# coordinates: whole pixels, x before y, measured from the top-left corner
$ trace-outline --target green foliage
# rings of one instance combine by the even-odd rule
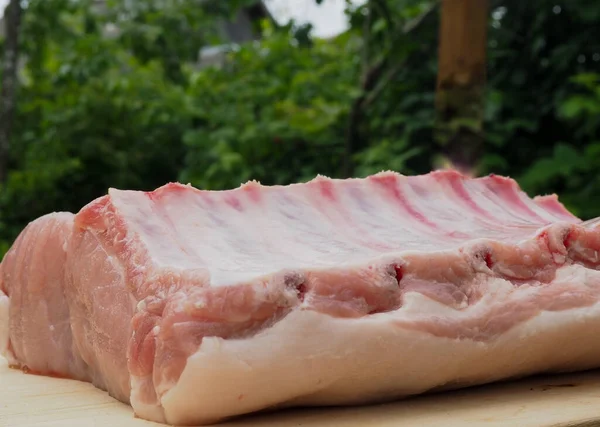
[[[528,170],[521,176],[521,184],[531,192],[551,191],[553,187],[561,190],[563,202],[576,213],[584,217],[594,217],[599,215],[600,185],[600,176],[598,172],[600,168],[600,74],[589,73],[577,74],[571,81],[582,89],[581,93],[574,92],[566,97],[559,105],[557,113],[565,122],[573,127],[573,136],[584,141],[589,141],[579,147],[563,142],[559,142],[554,146],[551,154],[536,160]]]
[[[108,0],[104,20],[118,29],[120,48],[128,50],[143,63],[157,59],[162,65],[166,76],[175,82],[184,83],[183,65],[197,59],[199,47],[209,43],[219,43],[217,23],[217,18],[224,18],[230,15],[234,9],[243,3],[239,0],[225,2],[214,0],[206,1],[203,7],[188,0],[152,0],[138,1]]]
[[[315,40],[309,27],[292,23],[278,27],[263,21],[261,42],[230,46],[219,66],[199,68],[196,63],[200,48],[223,41],[219,23],[253,0],[195,2],[154,0],[142,2],[110,0],[101,12],[91,7],[90,0],[30,0],[25,11],[21,39],[25,62],[19,74],[21,82],[11,151],[9,179],[0,186],[0,255],[27,222],[46,213],[61,210],[76,211],[111,187],[149,190],[175,179],[209,189],[232,188],[252,178],[271,185],[311,179],[318,173],[341,178],[350,162],[354,175],[364,176],[387,168],[408,174],[424,173],[439,165],[439,150],[432,141],[439,15],[431,0],[370,0],[357,7],[348,5],[350,31],[330,40]],[[530,194],[557,192],[570,208],[583,217],[600,216],[600,79],[600,4],[589,0],[523,2],[512,0],[494,1],[489,30],[488,86],[485,114],[486,147],[477,172],[514,175]]]
[[[150,189],[176,179],[184,158],[183,133],[191,124],[185,88],[169,82],[160,55],[137,57],[131,49],[124,49],[122,39],[103,37],[106,15],[90,14],[86,4],[57,0],[30,1],[25,14],[23,56],[28,60],[21,72],[21,85],[11,155],[11,172],[0,193],[0,241],[11,241],[28,221],[52,211],[76,211],[110,187]]]
[[[600,70],[600,26],[594,16],[600,14],[600,5],[585,1],[559,2],[543,0],[534,5],[518,2],[507,2],[503,9],[497,9],[495,15],[501,19],[492,20],[489,55],[489,89],[486,112],[486,133],[488,144],[481,171],[513,175],[529,194],[557,193],[563,202],[577,214],[587,218],[600,215],[600,183],[593,171],[598,169],[597,144],[600,140],[600,127],[593,109],[598,109],[598,74]]]
[[[342,152],[344,120],[355,91],[356,67],[342,67],[338,60],[343,49],[353,50],[354,41],[346,37],[332,43],[317,41],[310,47],[293,47],[297,40],[287,31],[278,31],[266,24],[264,43],[247,45],[229,53],[223,67],[202,70],[192,75],[189,93],[193,101],[195,127],[186,133],[187,161],[181,179],[203,188],[220,189],[235,187],[252,178],[267,184],[282,184],[314,177],[318,173],[337,173]]]

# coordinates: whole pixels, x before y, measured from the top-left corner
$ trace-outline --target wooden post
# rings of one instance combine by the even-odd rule
[[[11,0],[5,9],[4,22],[5,33],[4,42],[4,52],[2,64],[2,79],[0,93],[0,184],[6,181],[8,170],[8,158],[10,150],[10,141],[14,112],[16,105],[17,75],[17,70],[19,55],[19,32],[22,12],[22,8],[19,0]]]
[[[465,172],[472,172],[480,158],[483,146],[483,125],[484,93],[486,77],[486,55],[488,12],[488,0],[442,0],[441,21],[439,36],[439,64],[436,93],[436,101],[437,119],[435,133],[435,139],[442,148],[445,158],[454,167]]]

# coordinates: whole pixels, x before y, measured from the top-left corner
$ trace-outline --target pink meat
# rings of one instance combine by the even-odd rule
[[[28,225],[0,265],[0,348],[13,365],[32,372],[90,381],[120,400],[131,404],[139,417],[174,424],[203,424],[276,406],[350,404],[388,400],[436,389],[452,388],[545,371],[577,370],[600,366],[600,342],[594,338],[600,323],[600,230],[586,227],[551,195],[529,199],[512,179],[495,176],[471,179],[449,170],[411,178],[388,172],[361,179],[336,180],[320,177],[306,184],[266,187],[252,182],[232,191],[205,191],[171,183],[152,192],[114,190],[87,205],[75,216],[65,213],[47,215]]]

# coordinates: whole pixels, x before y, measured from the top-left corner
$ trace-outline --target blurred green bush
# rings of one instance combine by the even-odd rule
[[[76,211],[111,187],[149,190],[175,179],[206,189],[226,189],[255,178],[266,184],[281,184],[310,179],[318,173],[341,178],[351,167],[352,175],[363,176],[389,168],[406,174],[425,173],[439,164],[439,151],[432,138],[437,47],[438,13],[429,0],[372,0],[349,10],[351,30],[327,41],[310,38],[310,27],[262,22],[262,41],[231,47],[219,67],[194,67],[200,47],[220,41],[217,23],[251,1],[205,2],[201,8],[195,2],[150,0],[146,2],[109,1],[106,11],[97,14],[85,1],[30,0],[24,14],[18,108],[12,141],[9,178],[0,185],[0,256],[28,221],[51,211]],[[530,194],[557,192],[572,211],[584,217],[600,216],[600,98],[600,3],[588,0],[522,2],[507,0],[493,2],[489,31],[489,68],[486,108],[486,148],[476,172],[513,175]],[[117,24],[119,32],[106,36],[107,24]]]

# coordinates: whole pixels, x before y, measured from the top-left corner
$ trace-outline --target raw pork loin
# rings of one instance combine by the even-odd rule
[[[139,417],[178,425],[201,424],[273,407],[307,405],[344,405],[389,400],[433,390],[454,388],[542,372],[581,370],[600,366],[600,257],[600,231],[582,223],[561,205],[555,196],[528,198],[511,179],[495,176],[471,179],[449,170],[411,178],[388,172],[361,179],[336,180],[320,177],[306,184],[267,187],[251,182],[231,191],[204,191],[173,183],[151,192],[111,190],[76,214],[54,213],[32,222],[20,235],[0,266],[0,348],[13,366],[32,372],[89,381],[121,401],[130,403]]]

